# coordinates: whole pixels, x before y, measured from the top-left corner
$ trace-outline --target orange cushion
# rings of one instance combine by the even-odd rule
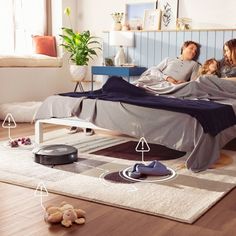
[[[33,39],[34,53],[38,54],[42,54],[54,57],[58,56],[57,55],[56,48],[55,37],[53,36],[39,36],[37,35],[32,37]]]

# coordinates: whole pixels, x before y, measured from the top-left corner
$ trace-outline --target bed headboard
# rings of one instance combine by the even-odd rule
[[[200,55],[198,59],[199,62],[202,63],[207,59],[213,57],[217,59],[221,59],[223,55],[223,44],[228,40],[236,37],[236,29],[228,29],[224,30],[203,30],[181,31],[135,31],[134,34],[135,43],[135,47],[131,48],[124,48],[127,56],[127,60],[130,64],[133,60],[136,65],[148,67],[159,64],[160,60],[161,61],[168,56],[173,57],[179,56],[180,52],[180,48],[184,41],[190,40],[195,41],[201,44]],[[105,31],[103,38],[103,58],[112,58],[115,56],[117,48],[109,45],[109,39],[110,31]]]

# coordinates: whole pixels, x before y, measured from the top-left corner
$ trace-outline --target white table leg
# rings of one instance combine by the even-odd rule
[[[35,127],[35,143],[37,144],[41,144],[39,143],[43,142],[43,135],[42,124],[39,119],[37,122],[36,120]]]

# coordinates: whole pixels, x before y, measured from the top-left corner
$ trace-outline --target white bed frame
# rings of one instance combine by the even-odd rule
[[[107,130],[108,129],[101,128],[95,125],[90,122],[80,119],[76,117],[72,117],[68,118],[54,118],[37,120],[35,124],[35,143],[38,144],[42,143],[43,141],[43,125],[44,123],[57,125],[72,126],[83,128],[87,128],[103,130]]]

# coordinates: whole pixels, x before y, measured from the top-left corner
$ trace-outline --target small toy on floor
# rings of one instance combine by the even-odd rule
[[[31,139],[28,137],[21,137],[23,138],[18,138],[18,142],[19,142],[23,145],[31,145]]]
[[[21,137],[23,138],[19,138],[15,140],[9,140],[9,144],[12,148],[19,147],[19,145],[31,145],[32,143],[30,138],[28,137]]]
[[[60,203],[60,207],[54,206],[50,206],[46,207],[46,211],[44,217],[45,221],[51,224],[61,223],[62,225],[66,227],[70,227],[73,223],[80,224],[80,225],[85,223],[85,211],[84,211],[81,209],[75,209],[72,205],[65,202]]]
[[[17,140],[10,140],[9,143],[9,145],[13,148],[20,146],[19,145]]]

